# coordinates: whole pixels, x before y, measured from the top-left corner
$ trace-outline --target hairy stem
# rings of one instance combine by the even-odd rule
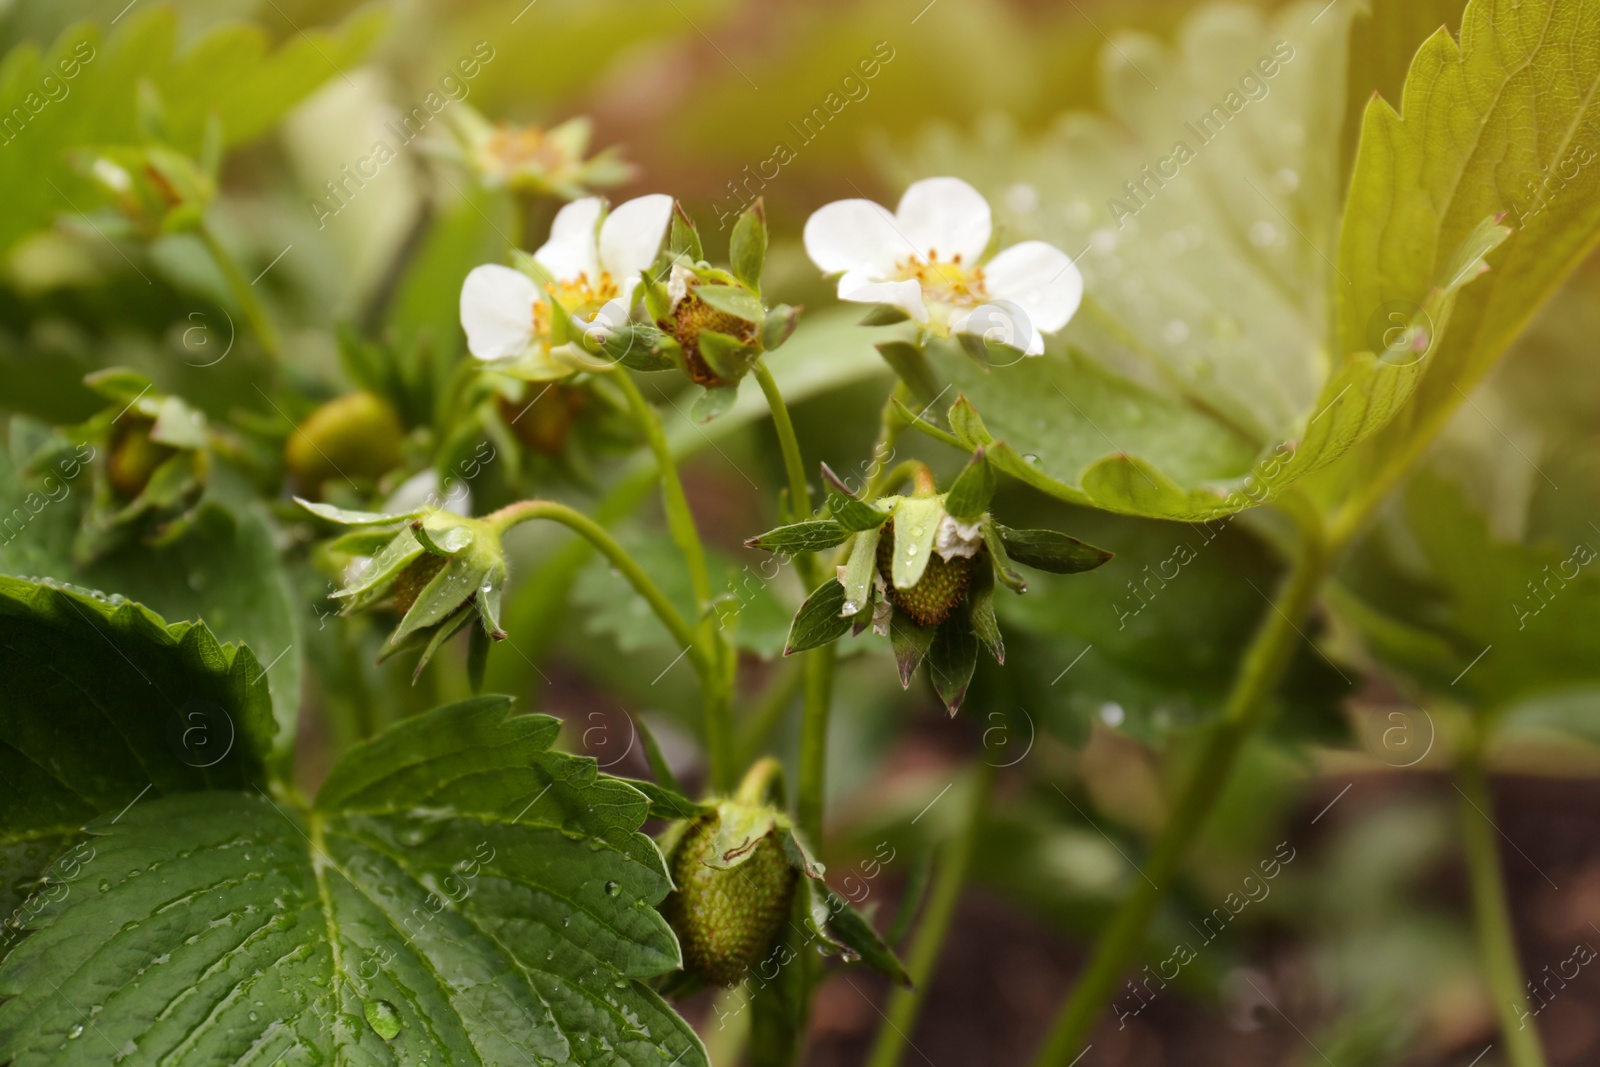
[[[982,824],[995,771],[994,766],[984,762],[976,769],[965,819],[955,838],[946,844],[935,878],[935,882],[907,964],[907,969],[913,984],[911,988],[896,988],[890,998],[884,1024],[880,1029],[867,1061],[867,1067],[898,1067],[915,1024],[969,872],[976,839]]]
[[[541,519],[553,521],[566,526],[582,536],[604,555],[644,599],[675,639],[685,646],[705,685],[711,663],[693,630],[656,584],[627,552],[604,528],[578,510],[559,502],[540,500],[529,500],[511,504],[485,517],[485,521],[500,535],[523,522]]]
[[[199,236],[223,275],[229,288],[265,352],[274,363],[281,363],[282,356],[281,340],[250,282],[246,280],[236,261],[217,237],[209,223],[203,221],[198,228]]]
[[[1212,728],[1190,778],[1169,807],[1171,814],[1143,866],[1143,875],[1117,909],[1080,978],[1060,1010],[1036,1062],[1039,1067],[1067,1067],[1079,1053],[1108,1002],[1109,995],[1144,944],[1147,928],[1164,894],[1176,876],[1190,841],[1204,824],[1228,780],[1240,750],[1264,718],[1272,694],[1281,679],[1300,636],[1298,625],[1310,609],[1329,566],[1329,552],[1318,528],[1308,522],[1303,529],[1304,541],[1284,584],[1242,660],[1221,721]]]
[[[1475,743],[1457,767],[1456,782],[1461,801],[1459,808],[1460,827],[1469,871],[1476,929],[1484,971],[1493,997],[1508,1058],[1513,1067],[1545,1067],[1546,1061],[1525,993],[1526,982],[1519,963],[1492,818],[1492,806],[1480,743]]]

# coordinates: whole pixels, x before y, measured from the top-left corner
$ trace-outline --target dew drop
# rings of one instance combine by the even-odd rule
[[[853,601],[848,600],[842,605],[841,616],[848,616],[856,614],[860,610],[860,606]]]
[[[909,545],[906,550],[907,556],[912,557],[917,554],[917,545]]]
[[[364,1003],[364,1015],[372,1029],[385,1041],[393,1040],[401,1031],[401,1021],[399,1013],[392,1004],[384,1000],[376,1000]]]
[[[605,891],[608,896],[617,897],[620,892],[620,886],[618,882],[614,881],[608,881],[605,886]]]
[[[99,881],[97,888],[101,894],[108,892],[112,887],[110,880],[103,879]]]
[[[85,1027],[81,1024],[76,1024],[68,1031],[67,1036],[69,1040],[74,1040],[78,1038],[84,1033]]]
[[[570,927],[571,923],[571,916],[563,916],[562,921],[562,927]]]

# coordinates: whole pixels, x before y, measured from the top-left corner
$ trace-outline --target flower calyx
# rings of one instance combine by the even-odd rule
[[[822,474],[829,487],[826,516],[781,527],[746,542],[748,546],[789,553],[847,546],[835,577],[811,592],[791,624],[785,655],[815,648],[869,628],[892,641],[902,685],[908,687],[918,666],[926,662],[934,688],[952,716],[960,708],[975,670],[980,643],[999,663],[1004,663],[1004,647],[994,608],[994,588],[1000,584],[1020,594],[1027,586],[1012,564],[1020,563],[1051,573],[1079,573],[1105,564],[1113,554],[1053,530],[1014,530],[997,522],[987,510],[997,484],[994,471],[981,447],[945,493],[938,493],[931,472],[918,464],[911,495],[882,497],[870,502],[857,497],[824,465]]]
[[[355,528],[328,544],[328,554],[347,563],[345,584],[332,595],[346,615],[387,606],[401,616],[387,642],[381,660],[406,649],[421,648],[413,679],[448,639],[476,621],[490,640],[506,638],[499,619],[508,572],[498,529],[486,520],[469,518],[432,506],[395,514],[349,510],[296,498],[301,507],[326,521]]]

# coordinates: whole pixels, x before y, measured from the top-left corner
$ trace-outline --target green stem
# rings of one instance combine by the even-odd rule
[[[802,714],[797,813],[799,827],[808,844],[816,850],[822,847],[823,839],[828,731],[836,656],[835,644],[830,644],[806,653],[804,664],[804,694]]]
[[[1545,1058],[1525,993],[1525,979],[1520,968],[1492,818],[1492,803],[1483,762],[1481,742],[1475,741],[1460,763],[1456,772],[1461,830],[1470,877],[1474,915],[1483,966],[1499,1018],[1502,1036],[1511,1067],[1545,1067]]]
[[[965,820],[956,837],[947,844],[935,878],[935,882],[907,964],[912,988],[897,987],[890,998],[885,1019],[866,1063],[867,1067],[897,1067],[915,1024],[967,878],[978,833],[981,827],[995,770],[991,764],[983,763],[976,769]]]
[[[483,520],[499,535],[524,522],[540,519],[550,520],[566,526],[581,535],[603,554],[627,579],[633,587],[645,600],[676,640],[686,647],[705,685],[711,664],[694,631],[656,584],[618,542],[603,527],[578,510],[557,501],[530,500],[511,504],[487,516]]]
[[[1190,841],[1204,824],[1224,788],[1240,750],[1264,718],[1271,696],[1285,672],[1296,643],[1302,640],[1298,626],[1311,607],[1331,560],[1319,528],[1307,523],[1301,549],[1278,596],[1246,652],[1220,721],[1212,728],[1191,777],[1169,807],[1171,813],[1129,895],[1120,904],[1077,983],[1060,1010],[1036,1062],[1037,1067],[1064,1067],[1076,1058],[1105,1007],[1113,989],[1145,942],[1146,930],[1166,890],[1176,876]]]
[[[811,510],[809,489],[803,459],[790,414],[775,380],[763,359],[756,359],[753,372],[768,403],[778,437],[785,464],[790,493],[790,510],[793,519],[798,520],[810,517]]]
[[[703,611],[712,597],[704,549],[682,484],[677,465],[658,413],[646,400],[629,374],[620,368],[613,378],[624,393],[638,423],[657,461],[668,528],[673,540],[686,559],[697,602]]]
[[[282,348],[280,338],[251,284],[244,276],[237,263],[217,237],[210,224],[202,220],[197,232],[209,253],[223,274],[231,292],[266,353],[274,363],[282,363]]]
[[[802,686],[806,657],[801,657],[799,662],[789,661],[779,665],[777,677],[770,682],[765,692],[761,694],[754,708],[747,712],[737,738],[737,751],[741,763],[753,760],[765,746]]]

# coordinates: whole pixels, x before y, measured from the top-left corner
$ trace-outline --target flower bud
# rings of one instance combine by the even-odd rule
[[[150,434],[155,421],[148,418],[130,416],[118,425],[113,435],[107,469],[109,480],[118,497],[124,501],[132,501],[140,496],[157,468],[177,452],[176,448],[152,440]]]

